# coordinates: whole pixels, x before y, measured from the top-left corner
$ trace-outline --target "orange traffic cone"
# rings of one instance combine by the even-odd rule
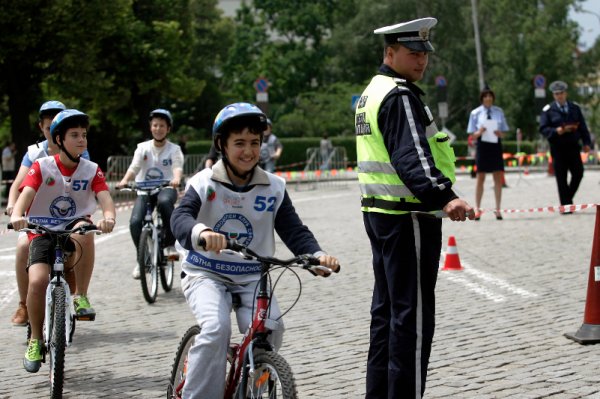
[[[450,236],[448,241],[448,245],[445,258],[445,262],[442,270],[462,270],[462,268],[458,252],[456,245],[456,241],[454,236]]]
[[[566,337],[575,341],[581,344],[587,344],[600,343],[600,250],[600,207],[597,208],[595,228],[592,251],[587,294],[584,316],[584,320],[582,325],[576,333],[572,334],[565,334]]]

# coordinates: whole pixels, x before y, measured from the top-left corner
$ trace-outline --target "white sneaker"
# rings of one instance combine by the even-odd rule
[[[133,270],[132,275],[133,278],[136,279],[140,279],[140,269],[138,264]]]
[[[165,248],[165,254],[166,258],[170,261],[175,261],[179,260],[179,254],[174,246],[169,246]]]

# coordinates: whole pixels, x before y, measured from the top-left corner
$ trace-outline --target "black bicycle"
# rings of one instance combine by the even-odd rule
[[[119,189],[123,191],[133,191],[144,192],[146,204],[146,212],[142,229],[138,245],[137,261],[140,269],[140,279],[143,295],[145,299],[148,303],[154,303],[157,296],[159,275],[161,284],[165,292],[169,292],[172,288],[174,277],[175,260],[178,260],[178,256],[167,256],[164,252],[165,247],[163,246],[164,236],[163,222],[161,216],[152,200],[152,196],[156,195],[162,190],[170,186],[169,182],[165,182],[149,187],[138,185]]]
[[[270,272],[277,269],[291,270],[300,283],[300,291],[296,300],[280,317],[281,318],[295,306],[301,294],[301,280],[292,268],[297,267],[307,270],[316,276],[315,270],[325,271],[327,277],[332,273],[331,269],[320,265],[319,259],[311,255],[299,255],[288,260],[261,256],[250,249],[234,240],[228,240],[227,251],[237,254],[247,260],[258,260],[261,264],[261,275],[257,290],[252,321],[239,344],[230,344],[227,354],[228,370],[226,377],[224,399],[278,398],[283,399],[297,399],[296,385],[292,369],[282,355],[274,351],[267,339],[271,331],[267,322],[272,294],[277,284],[278,278],[270,288]],[[167,391],[167,399],[181,399],[185,382],[187,370],[188,353],[201,329],[198,325],[193,325],[186,332],[180,342],[175,358]],[[200,243],[203,247],[203,239]]]
[[[20,230],[37,234],[48,234],[55,244],[55,260],[50,270],[50,276],[45,297],[45,314],[43,330],[44,344],[42,350],[43,362],[46,363],[46,354],[50,355],[49,360],[51,391],[51,398],[62,398],[62,393],[64,382],[65,348],[71,345],[75,329],[75,320],[80,319],[76,315],[69,286],[64,277],[65,263],[68,250],[67,244],[72,234],[101,234],[100,230],[94,224],[85,224],[75,228],[66,230],[51,230],[45,226],[29,222],[27,228]],[[27,339],[30,338],[31,331],[28,327]],[[13,225],[9,223],[7,228],[12,229]],[[88,321],[95,318],[87,318]]]

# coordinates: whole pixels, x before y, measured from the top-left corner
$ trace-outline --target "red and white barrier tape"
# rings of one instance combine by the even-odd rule
[[[557,212],[561,213],[568,212],[574,212],[581,211],[586,209],[600,206],[600,204],[576,204],[572,205],[566,205],[552,206],[532,208],[522,209],[501,209],[500,212],[503,213],[524,213],[547,212]],[[479,211],[483,213],[488,212],[496,212],[496,209],[480,209]]]
[[[576,204],[572,205],[564,205],[541,207],[522,209],[501,209],[500,213],[529,213],[552,212],[557,212],[561,213],[568,212],[576,212],[600,206],[600,204]],[[116,211],[119,212],[129,210],[133,208],[135,201],[129,201],[116,204]],[[497,211],[494,209],[488,209],[482,208],[478,210],[482,213],[490,212],[492,213]],[[3,235],[12,230],[2,229],[0,231],[0,235]]]

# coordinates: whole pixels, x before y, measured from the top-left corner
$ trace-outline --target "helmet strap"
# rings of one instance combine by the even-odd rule
[[[228,169],[237,177],[241,179],[245,180],[250,176],[251,176],[254,171],[254,170],[258,164],[257,164],[250,170],[244,173],[240,173],[229,161],[224,151],[222,154],[222,159],[227,169]]]
[[[77,155],[76,157],[73,157],[66,149],[62,144],[62,140],[61,138],[61,143],[58,143],[59,140],[57,140],[57,145],[58,147],[71,161],[75,163],[79,163],[81,155]]]

